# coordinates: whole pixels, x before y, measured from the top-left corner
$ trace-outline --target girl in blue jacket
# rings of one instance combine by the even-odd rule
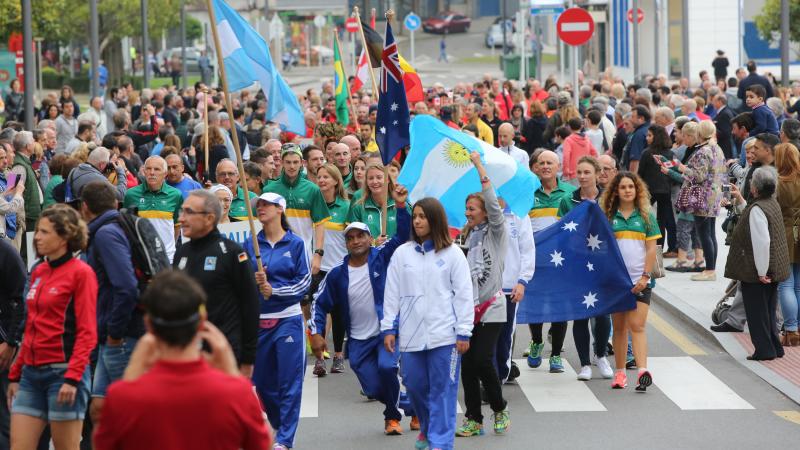
[[[254,199],[258,219],[264,228],[257,236],[261,259],[266,273],[258,271],[251,239],[247,240],[244,246],[256,274],[256,279],[260,293],[260,322],[257,353],[253,376],[253,381],[271,425],[275,431],[275,450],[292,448],[300,416],[301,396],[306,362],[304,323],[300,303],[310,285],[311,277],[303,240],[290,230],[285,216],[286,200],[276,193],[265,193]]]

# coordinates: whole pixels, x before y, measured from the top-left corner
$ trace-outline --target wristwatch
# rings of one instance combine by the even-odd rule
[[[642,277],[649,279],[647,280],[652,279],[652,274],[649,272],[644,272],[642,275]]]
[[[318,248],[314,250],[314,253],[320,255],[320,256],[324,256],[324,249]]]

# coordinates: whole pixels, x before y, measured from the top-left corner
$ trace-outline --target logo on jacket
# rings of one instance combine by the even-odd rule
[[[217,257],[213,256],[210,256],[205,258],[204,265],[204,271],[213,271],[216,269]]]
[[[186,266],[188,261],[188,257],[181,257],[180,261],[179,262],[178,267],[180,270],[184,270]]]
[[[292,336],[290,336],[286,338],[285,343],[293,343],[295,342]]]
[[[373,275],[374,278],[377,278],[381,275],[377,272],[374,272]]]
[[[219,243],[221,250],[223,254],[227,254],[227,249],[225,244],[224,241],[220,241]]]
[[[291,258],[292,256],[290,251],[286,251],[282,256],[284,257]]]

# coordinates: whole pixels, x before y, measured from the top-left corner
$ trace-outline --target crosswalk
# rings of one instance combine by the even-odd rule
[[[648,357],[648,367],[654,376],[654,385],[651,389],[660,392],[681,410],[750,410],[755,408],[692,356],[680,356],[678,357]],[[565,372],[561,374],[550,374],[546,363],[536,369],[529,369],[524,359],[516,360],[521,370],[521,374],[514,384],[504,385],[504,391],[517,390],[530,406],[536,413],[591,412],[608,412],[609,409],[592,389],[589,383],[597,389],[598,381],[594,380],[588,383],[577,381],[575,370],[566,359],[563,360]],[[318,418],[320,386],[324,389],[326,381],[317,379],[308,369],[305,374],[301,408],[301,418]],[[464,409],[460,399],[456,409],[461,415]],[[602,380],[603,385],[610,390],[610,380]],[[629,390],[631,390],[635,380],[629,380]],[[348,371],[344,376],[353,377],[352,372]]]

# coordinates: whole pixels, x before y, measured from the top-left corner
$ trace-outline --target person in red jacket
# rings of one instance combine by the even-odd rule
[[[568,126],[572,132],[563,142],[563,172],[562,180],[577,186],[576,171],[578,161],[584,156],[591,156],[596,158],[598,155],[597,151],[591,142],[582,131],[583,124],[581,118],[573,118],[568,121]]]
[[[26,315],[24,335],[19,354],[9,372],[8,400],[11,404],[11,448],[36,448],[43,429],[49,422],[56,449],[78,449],[90,391],[91,371],[89,367],[90,355],[97,342],[96,305],[98,286],[95,274],[88,264],[74,257],[74,253],[85,248],[87,243],[87,227],[75,209],[63,204],[56,204],[44,210],[37,223],[34,240],[37,253],[44,257],[44,261],[33,269],[30,276],[30,287],[26,297]]]

